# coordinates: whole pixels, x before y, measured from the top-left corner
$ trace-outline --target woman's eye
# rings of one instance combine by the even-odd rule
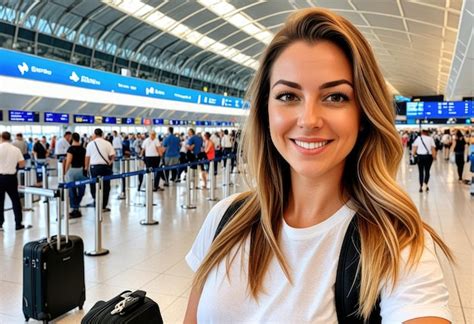
[[[289,102],[296,101],[299,99],[294,94],[288,93],[283,93],[276,96],[276,99],[285,102]]]
[[[348,96],[344,94],[340,93],[336,93],[330,95],[325,98],[325,101],[333,103],[341,103],[349,100]]]

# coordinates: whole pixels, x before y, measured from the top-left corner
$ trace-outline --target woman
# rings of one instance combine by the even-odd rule
[[[337,323],[334,294],[335,272],[342,238],[354,216],[361,240],[359,302],[358,315],[368,319],[380,293],[380,312],[385,322],[428,323],[447,323],[450,317],[447,290],[442,278],[442,272],[433,251],[434,240],[449,257],[449,250],[436,233],[423,222],[414,204],[396,182],[395,177],[402,155],[402,147],[394,125],[394,114],[391,98],[369,45],[360,32],[344,18],[322,9],[307,9],[293,14],[264,52],[250,91],[251,108],[242,140],[243,156],[250,191],[223,200],[214,207],[206,219],[186,260],[196,273],[184,322],[218,323],[223,322]],[[213,240],[219,222],[230,204],[238,201],[243,202],[232,219]]]
[[[210,161],[214,160],[215,156],[215,147],[213,142],[211,139],[211,134],[208,132],[206,132],[203,137],[204,137],[204,152],[206,156],[206,159]],[[209,167],[210,163],[203,164],[203,168],[201,172],[203,183],[202,189],[207,189],[207,176],[209,172]]]
[[[454,146],[453,147],[453,151],[455,155],[455,162],[457,166],[458,177],[458,181],[461,182],[463,181],[463,174],[465,159],[465,153],[466,141],[461,131],[457,130],[455,138]]]
[[[86,150],[81,144],[80,140],[80,135],[77,133],[72,133],[72,145],[68,148],[66,156],[65,165],[65,178],[67,182],[79,181],[85,179],[86,179],[85,160]],[[80,204],[85,192],[85,186],[79,186],[74,188],[69,189],[70,202],[70,206],[72,210],[70,213],[70,218],[78,218],[82,216],[82,215],[79,209],[80,208]]]
[[[435,143],[432,137],[430,137],[427,129],[423,129],[420,136],[417,137],[413,144],[412,154],[417,156],[417,161],[419,173],[419,181],[420,187],[419,192],[423,192],[423,186],[425,186],[425,189],[428,193],[429,189],[428,184],[430,177],[430,171],[433,160],[436,160],[436,156],[437,152]]]

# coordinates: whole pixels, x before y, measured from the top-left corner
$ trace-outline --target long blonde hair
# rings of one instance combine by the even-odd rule
[[[413,202],[396,182],[395,178],[403,153],[398,134],[394,126],[395,113],[390,96],[369,44],[358,30],[347,20],[326,10],[313,8],[299,11],[290,16],[283,28],[276,35],[261,57],[260,65],[249,91],[251,106],[249,116],[244,129],[241,145],[244,164],[248,165],[245,171],[251,190],[240,195],[236,200],[246,200],[235,216],[215,240],[195,276],[194,285],[201,291],[210,271],[225,258],[228,272],[235,255],[230,253],[234,247],[240,247],[249,236],[251,241],[248,263],[248,284],[251,295],[256,299],[262,290],[263,281],[271,259],[275,256],[290,282],[291,276],[284,256],[279,246],[279,239],[291,181],[288,164],[277,151],[270,138],[268,108],[271,69],[278,56],[291,44],[301,40],[312,43],[322,40],[331,41],[342,49],[352,65],[356,100],[361,110],[361,121],[363,128],[352,151],[347,158],[343,178],[344,189],[349,194],[358,214],[358,224],[361,240],[359,313],[367,320],[378,296],[380,283],[395,285],[399,274],[401,250],[409,246],[408,266],[413,266],[418,262],[424,248],[424,230],[428,231],[447,256],[452,259],[450,251],[433,229],[423,222]]]

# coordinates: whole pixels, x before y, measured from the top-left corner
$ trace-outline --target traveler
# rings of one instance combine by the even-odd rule
[[[123,155],[123,151],[122,138],[118,133],[117,131],[113,131],[113,133],[112,144],[115,151],[115,154],[117,158],[121,158]]]
[[[467,143],[461,131],[457,129],[456,135],[454,139],[454,142],[453,151],[455,155],[455,162],[457,166],[458,179],[459,183],[463,181],[463,174],[465,159],[465,152]]]
[[[412,154],[417,156],[417,161],[419,173],[419,181],[420,187],[419,192],[423,192],[423,186],[425,186],[425,190],[429,191],[428,183],[430,176],[430,171],[432,163],[436,158],[436,146],[433,138],[429,136],[429,131],[425,129],[421,131],[421,135],[414,141],[413,145]]]
[[[86,179],[85,159],[86,153],[86,149],[81,146],[80,139],[80,135],[76,133],[71,134],[72,144],[68,149],[66,153],[66,158],[64,163],[65,173],[65,178],[67,182],[79,181]],[[72,188],[69,189],[70,205],[71,209],[70,216],[72,218],[77,218],[82,216],[80,209],[80,204],[85,192],[85,185]]]
[[[197,160],[198,159],[198,155],[201,154],[203,141],[201,136],[197,135],[196,134],[194,129],[190,128],[188,131],[188,138],[186,144],[187,154],[187,158],[188,162],[193,162]],[[196,165],[191,168],[196,169]]]
[[[13,141],[12,145],[20,149],[21,152],[25,161],[25,166],[29,166],[31,162],[31,156],[29,152],[30,152],[28,145],[28,144],[24,139],[22,133],[18,133],[17,132],[15,141]]]
[[[43,184],[42,167],[47,164],[47,158],[49,155],[48,147],[45,136],[43,136],[40,141],[38,140],[37,139],[33,147],[33,155],[35,160],[36,172],[36,178],[37,182],[34,186],[41,187]]]
[[[33,227],[30,225],[22,225],[22,208],[18,190],[17,167],[24,168],[25,164],[22,152],[10,143],[11,135],[8,131],[1,134],[0,151],[0,156],[2,157],[0,160],[0,231],[3,231],[4,217],[4,211],[5,193],[7,193],[10,198],[15,218],[15,229],[18,230],[27,229]]]
[[[66,131],[64,135],[61,139],[57,141],[55,149],[55,155],[57,159],[61,159],[65,158],[68,150],[71,144],[70,145],[72,134],[70,131]]]
[[[164,155],[164,166],[170,166],[179,164],[180,152],[180,140],[174,133],[174,128],[169,126],[168,131],[168,136],[166,136],[163,142],[163,147],[166,149]],[[177,177],[178,174],[177,169],[173,169],[171,173],[171,181],[175,181],[178,180]],[[166,173],[165,182],[164,186],[169,186],[169,181],[170,177],[169,176],[170,172],[168,170]]]
[[[86,149],[85,169],[89,171],[91,179],[100,176],[104,177],[113,174],[112,168],[115,157],[115,152],[111,144],[103,138],[103,131],[99,128],[94,129],[93,141],[89,143]],[[102,212],[108,212],[111,210],[107,207],[108,203],[110,190],[110,180],[103,181],[102,206],[96,206],[95,201],[96,197],[95,195],[96,185],[91,183],[91,194],[94,200],[93,206],[97,208],[102,208]]]
[[[233,144],[232,141],[230,134],[229,136],[229,132],[226,128],[224,131],[224,134],[221,141],[222,149],[222,156],[224,157],[223,166],[226,167],[227,159],[227,157],[226,156],[232,153]]]
[[[160,154],[159,149],[161,145],[159,141],[156,137],[156,132],[151,130],[149,138],[145,139],[142,145],[142,156],[144,156],[144,161],[147,169],[151,168],[155,169],[160,166]],[[159,186],[160,178],[158,172],[154,172],[154,176],[153,191],[159,191],[157,190],[163,191],[164,189]]]
[[[216,132],[212,134],[210,139],[211,139],[214,144],[215,154],[215,156],[218,160],[218,158],[222,157],[221,139],[218,132]],[[214,160],[214,175],[217,175],[218,171],[218,162],[220,162],[216,160],[215,162]]]
[[[209,164],[215,159],[215,151],[214,142],[209,138],[211,138],[211,134],[207,131],[204,135],[204,152],[206,155],[206,159],[210,161],[212,161],[203,165],[203,168],[201,173],[202,175],[203,184],[202,189],[207,189],[207,176],[209,172]]]
[[[382,315],[384,323],[449,323],[448,293],[434,248],[433,240],[450,257],[450,251],[430,226],[424,224],[413,202],[397,183],[396,175],[404,152],[395,126],[392,99],[369,44],[355,27],[344,18],[324,9],[310,8],[292,14],[264,52],[250,89],[251,107],[242,138],[243,160],[248,167],[249,192],[234,195],[220,202],[211,210],[186,258],[189,265],[196,272],[184,323],[263,322],[296,323],[360,323],[371,316]],[[345,241],[351,246],[360,243],[360,249],[354,252],[360,283],[348,288],[357,290],[357,301],[336,309],[335,294],[336,274],[343,240],[348,229],[352,239]],[[238,202],[240,206],[215,238],[218,226],[226,210]],[[338,269],[345,274],[346,266]],[[372,313],[375,305],[381,308]]]
[[[444,149],[443,154],[445,160],[448,161],[449,159],[450,150],[452,143],[452,138],[449,129],[446,129],[441,139]]]

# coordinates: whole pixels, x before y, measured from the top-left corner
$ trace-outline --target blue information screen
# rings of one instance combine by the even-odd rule
[[[44,121],[48,123],[63,123],[68,124],[69,122],[69,114],[65,113],[61,113],[45,112],[44,115]]]
[[[135,118],[122,118],[122,124],[129,125],[134,125],[135,123]]]
[[[21,111],[13,110],[9,110],[9,121],[14,122],[39,122],[39,112]]]
[[[74,115],[73,117],[74,123],[83,124],[94,124],[94,116],[88,115]]]
[[[407,117],[416,118],[436,119],[451,118],[469,118],[474,117],[474,110],[473,101],[449,101],[445,102],[407,102]]]
[[[248,103],[239,98],[220,95],[184,88],[169,85],[120,75],[108,72],[100,71],[71,64],[47,59],[40,57],[14,51],[4,49],[0,49],[0,75],[45,82],[109,92],[119,93],[140,96],[149,98],[162,99],[190,103],[238,109],[242,109]]]
[[[164,125],[164,119],[155,119],[157,118],[153,119],[153,125]]]
[[[113,117],[103,117],[102,119],[102,123],[107,124],[117,124],[117,118]]]

